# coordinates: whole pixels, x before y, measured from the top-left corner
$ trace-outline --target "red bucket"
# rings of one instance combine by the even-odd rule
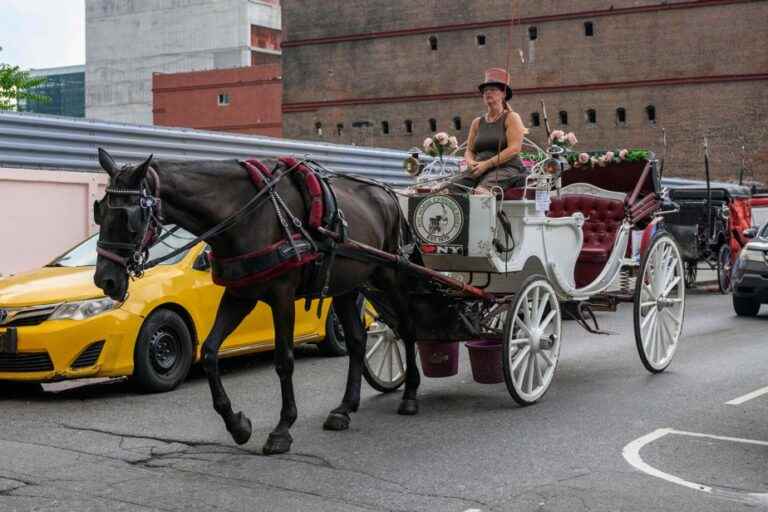
[[[453,376],[458,373],[459,351],[458,346],[458,342],[433,342],[429,343],[418,343],[417,346],[420,358],[423,376],[435,378]]]
[[[476,382],[486,384],[496,384],[504,381],[504,376],[502,366],[502,342],[494,340],[475,340],[466,342],[466,346],[469,352],[473,378]]]

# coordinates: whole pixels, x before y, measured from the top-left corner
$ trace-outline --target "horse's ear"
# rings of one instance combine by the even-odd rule
[[[132,185],[137,186],[145,179],[149,168],[153,158],[152,153],[148,158],[138,166],[137,166],[132,174],[130,179]]]
[[[112,178],[118,172],[118,168],[116,164],[112,158],[106,150],[102,148],[98,148],[98,159],[101,166]]]

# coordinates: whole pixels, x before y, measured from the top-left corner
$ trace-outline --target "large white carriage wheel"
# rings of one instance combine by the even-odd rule
[[[521,405],[531,405],[545,394],[551,384],[558,362],[560,351],[562,332],[560,305],[556,293],[546,278],[538,274],[530,277],[524,282],[506,319],[504,332],[503,355],[503,367],[505,380],[508,390],[516,402]]]
[[[366,301],[365,306],[365,315],[370,322],[367,328],[366,347],[363,364],[363,375],[370,386],[379,391],[386,393],[395,391],[404,383],[406,376],[406,360],[404,343],[389,326],[385,324]]]
[[[653,373],[661,372],[669,365],[676,351],[682,330],[685,305],[685,277],[683,261],[676,243],[670,235],[662,232],[655,237],[641,263],[634,299],[634,325],[636,345],[641,359],[647,370]]]

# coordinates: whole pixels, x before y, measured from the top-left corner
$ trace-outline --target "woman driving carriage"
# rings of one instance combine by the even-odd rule
[[[453,189],[474,189],[476,193],[487,193],[496,186],[503,190],[509,187],[522,186],[527,172],[519,156],[524,137],[528,132],[519,115],[512,110],[508,102],[512,96],[509,73],[499,68],[493,68],[486,71],[484,81],[478,86],[486,106],[486,112],[481,116],[474,119],[470,127],[465,154],[468,170],[451,180],[449,187]]]

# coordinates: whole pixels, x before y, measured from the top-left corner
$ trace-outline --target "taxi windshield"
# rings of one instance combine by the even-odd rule
[[[95,266],[97,259],[96,247],[98,239],[98,233],[82,242],[46,266],[51,267],[76,267]],[[181,247],[195,238],[192,234],[180,228],[160,242],[153,246],[149,252],[149,260],[164,256]],[[169,259],[164,261],[160,265],[167,265],[174,264],[182,260],[189,251],[185,251]],[[166,229],[171,229],[175,226],[165,226]]]

